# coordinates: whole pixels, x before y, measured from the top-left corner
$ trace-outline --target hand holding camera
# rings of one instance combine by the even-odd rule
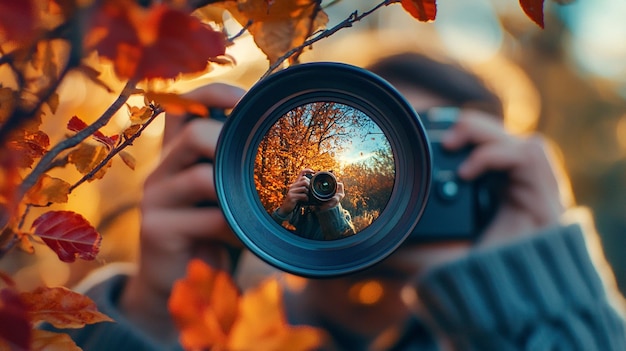
[[[336,178],[332,172],[322,171],[316,172],[312,169],[306,168],[301,171],[295,182],[290,185],[284,200],[277,213],[284,217],[293,211],[298,204],[305,206],[314,206],[316,210],[321,212],[337,206],[345,194],[343,183],[338,182]]]

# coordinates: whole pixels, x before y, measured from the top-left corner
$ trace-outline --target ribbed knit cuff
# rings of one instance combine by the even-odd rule
[[[626,337],[624,321],[610,303],[602,282],[590,258],[580,226],[571,225],[566,227],[554,227],[532,238],[505,246],[477,252],[465,258],[432,271],[419,282],[418,291],[423,307],[436,328],[448,336],[456,347],[463,350],[588,350],[626,350]]]

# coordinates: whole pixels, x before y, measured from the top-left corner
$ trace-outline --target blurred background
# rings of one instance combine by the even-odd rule
[[[404,51],[415,51],[438,57],[450,58],[479,74],[504,100],[507,126],[515,133],[543,132],[560,146],[562,161],[570,177],[577,204],[589,207],[592,211],[605,253],[614,271],[621,291],[626,292],[626,23],[626,2],[622,0],[575,0],[564,6],[545,0],[545,29],[541,29],[525,15],[516,0],[439,0],[437,19],[432,23],[420,23],[403,10],[399,3],[384,7],[354,25],[316,43],[301,56],[302,61],[339,61],[363,66],[382,56]],[[139,214],[136,206],[141,194],[143,180],[157,162],[163,123],[161,118],[128,150],[137,160],[137,169],[131,170],[116,159],[104,179],[83,185],[71,194],[68,205],[54,207],[75,210],[89,219],[104,236],[100,255],[95,262],[62,263],[45,245],[36,245],[36,255],[29,255],[16,250],[0,262],[0,269],[10,272],[22,288],[29,289],[41,284],[56,285],[73,285],[91,269],[110,262],[135,260],[137,252]],[[255,83],[269,67],[267,61],[248,35],[242,35],[228,51],[237,61],[235,66],[218,67],[205,75],[163,85],[165,90],[182,92],[208,82],[225,82],[247,87]],[[55,117],[68,119],[75,114],[87,122],[97,119],[115,97],[78,75],[72,75],[60,87],[61,104]],[[330,18],[329,27],[345,19],[354,11],[365,12],[377,4],[378,0],[342,0],[325,9]],[[128,119],[128,112],[122,108],[116,121],[105,128],[105,134],[119,132]],[[47,125],[52,137],[61,138],[65,130],[54,130],[64,125],[57,119]],[[103,78],[113,86],[117,86],[109,67],[102,66]],[[229,29],[234,35],[240,28],[232,21]],[[142,99],[130,100],[130,105],[142,106]],[[65,173],[64,179],[77,176]]]

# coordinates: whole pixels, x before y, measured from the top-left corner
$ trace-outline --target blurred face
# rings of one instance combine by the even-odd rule
[[[425,266],[454,251],[457,244],[460,251],[465,244],[445,243],[447,244],[411,245],[404,245],[382,262],[362,272],[341,278],[324,280],[309,280],[302,292],[298,293],[298,298],[305,301],[307,313],[316,314],[315,322],[339,334],[374,340],[389,336],[394,340],[395,332],[400,331],[411,314],[417,300],[413,284]],[[401,85],[395,85],[417,111],[422,111],[433,107],[451,105],[448,101],[418,88]]]

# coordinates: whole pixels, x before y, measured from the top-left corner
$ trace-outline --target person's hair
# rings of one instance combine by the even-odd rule
[[[483,81],[473,74],[457,65],[438,61],[418,53],[411,52],[397,54],[380,59],[366,68],[370,71],[380,76],[391,83],[397,85],[401,84],[418,87],[444,98],[459,107],[474,107],[499,116],[503,116],[503,108],[499,97],[486,87]]]

